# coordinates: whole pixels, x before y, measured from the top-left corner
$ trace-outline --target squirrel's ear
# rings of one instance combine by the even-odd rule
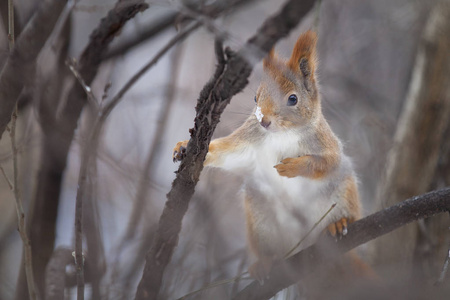
[[[301,35],[298,39],[295,45],[291,56],[288,62],[289,68],[295,72],[301,72],[302,75],[306,77],[313,77],[314,75],[316,63],[316,48],[317,36],[315,32],[309,30]]]
[[[273,47],[269,52],[267,56],[263,59],[263,66],[264,70],[270,69],[271,66],[273,66],[275,59],[275,52]]]

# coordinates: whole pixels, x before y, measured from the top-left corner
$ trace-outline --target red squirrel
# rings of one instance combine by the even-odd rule
[[[347,225],[360,217],[360,204],[356,180],[351,161],[343,152],[341,143],[332,131],[322,113],[316,70],[317,63],[316,52],[317,35],[313,32],[308,30],[298,38],[291,56],[287,61],[276,56],[273,49],[263,61],[264,77],[257,91],[255,98],[256,106],[252,115],[238,128],[228,136],[212,140],[209,146],[209,150],[203,166],[223,168],[241,176],[244,184],[247,232],[250,249],[256,254],[258,261],[250,267],[249,271],[251,276],[261,281],[267,276],[274,260],[284,258],[330,208],[333,203],[337,204],[295,252],[305,248],[315,242],[322,231],[327,230],[333,235],[346,235]],[[188,140],[177,144],[173,152],[174,161],[183,160]]]

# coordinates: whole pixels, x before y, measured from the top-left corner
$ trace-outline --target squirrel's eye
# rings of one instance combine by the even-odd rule
[[[255,95],[254,100],[256,104],[257,100],[256,96]]]
[[[298,100],[296,95],[295,94],[291,94],[293,95],[290,95],[287,102],[287,106],[293,106],[297,104]]]

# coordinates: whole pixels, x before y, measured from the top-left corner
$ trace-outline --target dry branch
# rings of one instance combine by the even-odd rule
[[[34,196],[31,203],[31,207],[27,229],[29,233],[33,257],[33,270],[35,277],[36,287],[40,295],[44,295],[44,274],[47,263],[53,250],[54,244],[55,231],[53,227],[56,221],[57,207],[52,200],[59,195],[60,184],[55,182],[56,174],[52,172],[53,168],[57,168],[56,157],[54,156],[56,143],[51,143],[52,132],[53,128],[52,115],[59,99],[60,99],[65,72],[65,67],[64,63],[68,49],[70,33],[70,23],[67,21],[54,45],[54,57],[57,62],[55,68],[48,78],[44,76],[37,78],[35,83],[34,98],[40,105],[39,110],[40,125],[43,130],[43,143],[41,155],[39,174],[37,181],[37,185]],[[24,299],[27,292],[25,284],[24,269],[21,268],[17,287],[16,299]],[[45,203],[45,208],[41,205]],[[54,219],[51,215],[55,215]]]
[[[23,87],[34,79],[33,74],[29,68],[35,64],[38,55],[51,33],[66,2],[62,0],[47,0],[42,3],[15,43],[13,50],[10,54],[0,74],[0,139],[10,119],[15,105]]]
[[[269,279],[261,286],[256,280],[238,293],[234,300],[256,300],[268,299],[272,297],[281,290],[319,271],[321,267],[325,267],[346,252],[356,247],[413,221],[432,216],[439,213],[450,211],[450,187],[411,198],[391,207],[373,214],[348,226],[348,234],[341,239],[334,242],[334,239],[325,236],[314,245],[302,251],[285,261],[285,263],[276,265],[270,273]]]
[[[14,177],[13,181],[14,189],[14,195],[16,203],[16,208],[18,224],[18,229],[23,245],[23,255],[24,265],[26,277],[27,287],[30,299],[35,300],[36,298],[35,282],[34,281],[32,259],[31,243],[27,233],[26,226],[25,213],[23,207],[20,189],[18,169],[18,150],[16,142],[16,136],[15,132],[17,117],[17,105],[12,115],[11,128],[10,132],[13,158],[13,167]]]
[[[58,117],[54,108],[58,105],[51,101],[47,101],[58,96],[56,92],[51,95],[45,95],[38,110],[42,121],[41,125],[44,132],[36,193],[33,200],[33,209],[30,222],[31,223],[30,236],[33,252],[37,251],[34,268],[36,274],[43,274],[53,250],[56,228],[56,223],[63,172],[66,166],[66,159],[76,126],[83,107],[86,102],[86,97],[82,88],[76,83],[69,92],[68,99],[65,106]],[[100,23],[91,35],[89,43],[83,52],[78,62],[78,70],[85,80],[87,84],[91,83],[97,72],[103,56],[106,52],[109,45],[128,20],[132,18],[139,12],[145,9],[149,6],[141,1],[120,0],[116,5]],[[39,276],[37,280],[39,289],[43,290],[43,276]],[[23,293],[26,287],[19,288],[19,293]],[[57,72],[60,80],[64,72]],[[19,294],[17,299],[24,299]],[[65,55],[62,60],[66,59]]]
[[[178,78],[182,49],[180,44],[174,50],[171,60],[170,74],[174,74],[171,78],[166,91],[165,99],[162,103],[162,106],[158,114],[158,119],[156,122],[155,134],[152,140],[151,144],[139,181],[132,211],[128,220],[128,224],[122,239],[119,241],[115,256],[111,279],[111,286],[119,275],[119,257],[125,248],[135,237],[138,232],[138,226],[141,222],[145,211],[145,205],[151,202],[151,190],[147,183],[155,181],[155,174],[150,171],[155,169],[162,150],[163,140],[167,125],[169,121],[169,115],[173,106],[177,89],[176,85]],[[149,241],[144,240],[140,245],[133,260],[125,270],[125,274],[123,274],[124,270],[121,270],[125,280],[124,287],[129,287],[132,280],[135,276],[141,264],[150,245]],[[151,223],[145,223],[143,237],[149,237],[155,232],[155,224]]]
[[[75,216],[75,250],[77,274],[77,296],[78,300],[82,300],[84,293],[84,275],[82,246],[83,234],[82,226],[83,214],[83,203],[85,200],[87,192],[88,169],[94,162],[100,140],[100,135],[106,120],[112,111],[123,98],[126,92],[152,67],[176,44],[182,40],[195,30],[201,26],[200,22],[194,22],[174,36],[146,65],[145,65],[126,83],[112,99],[98,114],[98,118],[96,119],[86,145],[83,150],[82,154],[81,163],[78,181],[78,188],[76,197]]]
[[[191,131],[191,138],[187,147],[187,154],[180,166],[176,178],[172,184],[172,188],[168,195],[164,210],[160,218],[157,232],[152,245],[146,257],[146,264],[136,294],[136,299],[156,299],[161,286],[163,273],[172,256],[174,249],[177,244],[182,220],[187,210],[189,202],[193,194],[200,175],[212,135],[220,119],[221,114],[233,96],[242,90],[246,86],[254,64],[263,58],[280,38],[284,37],[298,24],[300,20],[313,7],[314,1],[298,1],[292,0],[287,2],[278,14],[268,19],[258,31],[237,54],[230,54],[228,60],[219,54],[219,64],[212,79],[206,84],[201,93],[196,108],[197,114],[194,127]]]
[[[149,24],[145,26],[142,30],[135,35],[126,39],[116,46],[111,48],[109,52],[106,54],[104,59],[110,59],[124,54],[132,48],[152,38],[167,29],[171,26],[175,26],[177,22],[192,20],[189,16],[185,16],[182,12],[170,12]],[[217,17],[228,9],[236,9],[255,1],[256,0],[225,0],[221,1],[219,0],[214,2],[211,4],[204,7],[199,13],[213,19]]]
[[[96,30],[92,33],[89,44],[81,56],[79,73],[86,83],[90,84],[95,76],[108,46],[127,21],[134,17],[137,13],[148,8],[148,5],[141,0],[119,0],[113,9],[109,11],[107,16],[102,20]],[[77,276],[77,299],[84,299],[84,272],[82,246],[83,235],[82,230],[83,210],[82,203],[85,196],[86,190],[85,186],[80,185],[77,192],[77,196],[75,212],[75,249]],[[84,103],[84,101],[78,101],[85,98],[84,91],[82,87],[78,84],[73,87],[72,91],[69,95],[69,100],[65,110],[72,117],[70,121],[67,125],[71,127],[68,133],[72,138],[76,123]],[[85,147],[82,157],[86,157],[85,164],[80,170],[79,182],[86,183],[87,169],[87,165],[90,161],[89,154],[90,147]],[[72,109],[71,100],[75,100],[76,108],[76,114],[70,111]],[[97,141],[94,128],[91,140]]]

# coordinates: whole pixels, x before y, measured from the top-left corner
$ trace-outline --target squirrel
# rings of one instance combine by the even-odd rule
[[[254,99],[256,103],[255,111],[243,124],[228,136],[212,140],[203,166],[222,168],[241,176],[244,184],[245,198],[245,209],[249,247],[256,255],[258,260],[249,269],[250,275],[261,282],[266,278],[275,260],[284,258],[308,232],[326,213],[335,202],[335,206],[295,252],[299,251],[314,243],[323,231],[327,231],[334,236],[341,236],[347,234],[347,225],[360,217],[360,203],[355,175],[351,161],[343,152],[342,144],[333,132],[322,113],[318,82],[316,75],[317,59],[316,51],[317,35],[312,31],[307,31],[299,37],[293,49],[291,57],[286,60],[277,57],[273,48],[263,62],[264,75]],[[182,160],[185,155],[188,141],[178,142],[173,151],[173,162]]]

